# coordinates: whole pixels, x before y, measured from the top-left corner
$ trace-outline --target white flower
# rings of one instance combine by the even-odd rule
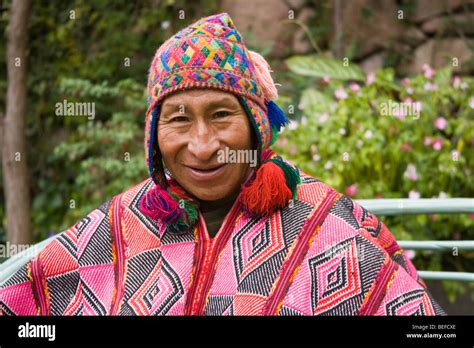
[[[417,181],[418,177],[417,176],[416,166],[413,164],[408,164],[406,171],[404,172],[404,176],[408,178],[409,180],[413,181]]]
[[[332,163],[331,161],[327,161],[324,167],[325,169],[329,169],[328,170],[332,168]]]
[[[419,199],[420,197],[420,193],[414,190],[411,190],[409,193],[409,199]]]
[[[371,85],[375,80],[375,74],[374,72],[370,72],[367,76],[366,83],[366,85]]]
[[[343,86],[340,86],[334,93],[336,99],[340,100],[348,98],[348,95]]]
[[[168,29],[170,26],[170,21],[165,20],[165,22],[164,20],[161,24],[161,28],[164,30]]]
[[[438,198],[441,199],[446,199],[448,197],[446,193],[442,191],[439,193],[439,194]]]
[[[326,122],[328,120],[329,116],[327,113],[325,113],[321,115],[318,120],[320,124],[322,124]]]
[[[373,134],[374,133],[370,130],[367,130],[365,133],[365,138],[368,139],[372,138]]]
[[[295,121],[294,120],[290,120],[290,121],[287,127],[288,127],[289,130],[294,130],[298,128],[298,123]]]
[[[413,110],[416,114],[418,114],[422,111],[423,105],[424,104],[420,101],[419,101],[412,103],[413,109]]]
[[[318,154],[314,154],[316,155],[313,155],[312,160],[316,162],[320,160],[320,156]]]
[[[346,134],[346,130],[344,128],[340,128],[339,130],[339,134],[344,135]]]
[[[469,105],[471,109],[474,109],[474,97],[471,97],[469,100]]]
[[[437,85],[430,82],[428,82],[424,85],[424,89],[428,91],[436,91],[438,89]]]
[[[408,249],[410,250],[405,250],[405,254],[410,260],[414,258],[416,256],[416,252],[414,250]]]

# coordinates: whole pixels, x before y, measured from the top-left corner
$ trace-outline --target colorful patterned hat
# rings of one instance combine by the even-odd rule
[[[157,187],[142,203],[142,209],[149,215],[169,223],[180,221],[188,227],[194,223],[189,215],[197,219],[197,213],[184,211],[195,207],[195,202],[181,190],[177,186],[176,182],[171,182],[166,178],[158,143],[157,125],[160,111],[160,106],[164,98],[175,92],[188,89],[203,88],[216,89],[233,93],[238,97],[248,116],[257,137],[258,147],[259,171],[262,175],[262,162],[273,163],[280,167],[281,175],[293,182],[296,178],[289,178],[295,170],[273,155],[265,154],[270,145],[275,141],[282,126],[288,122],[284,112],[272,101],[278,97],[276,88],[270,74],[270,68],[262,56],[247,49],[230,16],[226,12],[201,19],[180,31],[164,43],[157,51],[151,64],[148,82],[149,104],[146,116],[145,143],[147,165],[151,176]],[[248,197],[252,192],[250,182],[244,188],[248,194],[241,195],[242,204],[252,213],[265,214],[255,209],[262,204],[255,204],[256,197]],[[293,196],[296,189],[291,183],[285,187]],[[177,207],[177,202],[184,199],[186,203],[184,210]],[[266,206],[273,210],[278,208],[267,202]],[[245,199],[249,200],[248,204],[244,203]],[[251,181],[257,181],[255,176]]]

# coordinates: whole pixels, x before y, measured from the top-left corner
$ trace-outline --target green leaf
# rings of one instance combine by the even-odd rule
[[[352,80],[365,81],[365,75],[361,68],[353,63],[346,66],[343,65],[343,61],[339,61],[332,59],[315,55],[311,55],[307,56],[295,56],[286,60],[286,63],[292,72],[305,76],[318,77],[328,77],[332,79],[343,80]]]
[[[301,98],[301,102],[304,106],[304,110],[306,115],[311,116],[309,115],[314,115],[318,113],[329,112],[331,104],[334,104],[333,100],[326,95],[313,88],[309,88],[304,90]]]

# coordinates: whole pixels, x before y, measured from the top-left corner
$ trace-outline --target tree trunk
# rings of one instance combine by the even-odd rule
[[[13,0],[11,6],[11,13],[9,26],[7,30],[7,83],[6,112],[3,120],[2,155],[3,181],[6,204],[7,232],[7,240],[12,244],[28,244],[32,242],[30,207],[30,197],[26,148],[26,139],[25,126],[26,122],[27,72],[26,62],[27,28],[30,5],[30,0]]]

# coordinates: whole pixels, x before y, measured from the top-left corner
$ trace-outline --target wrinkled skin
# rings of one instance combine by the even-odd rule
[[[185,190],[204,202],[224,202],[235,197],[250,173],[249,163],[218,163],[218,151],[227,147],[234,150],[252,150],[252,129],[244,109],[235,95],[222,91],[206,89],[194,89],[173,94],[166,98],[162,104],[158,128],[158,141],[163,160],[172,175]]]

